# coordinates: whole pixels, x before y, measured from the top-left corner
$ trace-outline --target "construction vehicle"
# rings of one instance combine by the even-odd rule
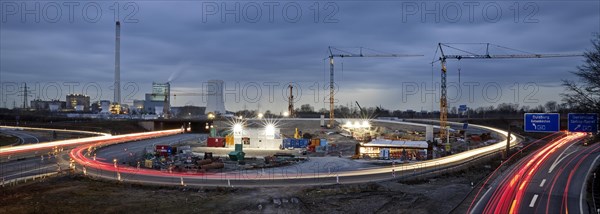
[[[299,128],[295,128],[294,138],[297,139],[303,138],[302,137],[302,132],[297,129]]]
[[[362,108],[358,102],[359,101],[355,101],[357,106],[358,107],[360,111],[359,115],[362,116],[366,116],[367,112]]]

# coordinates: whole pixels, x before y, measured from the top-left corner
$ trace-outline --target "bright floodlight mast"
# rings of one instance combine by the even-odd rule
[[[446,61],[448,59],[454,59],[458,60],[465,59],[506,59],[529,58],[545,58],[568,57],[583,56],[583,54],[538,54],[519,50],[489,43],[438,43],[438,47],[436,50],[436,55],[438,50],[440,51],[440,56],[438,60],[432,62],[432,64],[438,61],[441,63],[441,85],[440,108],[440,140],[449,139],[448,133],[447,114],[448,110],[447,99],[446,72],[447,74]],[[454,44],[469,45],[474,45],[485,50],[485,53],[476,53],[464,50],[451,46],[449,46]],[[520,54],[490,54],[489,50],[490,46],[509,51],[520,52]],[[447,48],[462,53],[460,54],[445,54],[443,48]],[[479,47],[484,46],[486,47]]]
[[[274,139],[275,131],[275,126],[272,124],[267,124],[265,128],[265,135],[266,139],[272,139],[270,140]]]
[[[358,53],[329,46],[328,48],[329,54],[330,75],[329,88],[330,93],[329,94],[330,113],[329,114],[329,127],[333,128],[335,119],[334,114],[334,101],[335,103],[334,95],[335,91],[334,90],[334,57],[344,58],[345,57],[411,57],[422,56],[424,55],[408,54],[394,54],[386,53],[368,48],[362,47],[358,47],[359,51]],[[376,53],[377,54],[364,54],[363,49]]]

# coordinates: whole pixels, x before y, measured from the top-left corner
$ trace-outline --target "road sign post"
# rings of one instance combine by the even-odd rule
[[[524,128],[526,132],[558,132],[560,129],[560,114],[556,113],[526,113],[524,116]]]
[[[590,132],[594,133],[598,132],[598,114],[590,113],[569,113],[568,116],[568,128],[569,132]]]

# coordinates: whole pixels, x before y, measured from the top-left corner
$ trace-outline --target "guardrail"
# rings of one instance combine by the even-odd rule
[[[20,183],[25,183],[28,181],[34,181],[37,179],[44,179],[51,176],[57,175],[60,173],[58,172],[49,172],[51,173],[47,173],[35,175],[24,177],[12,179],[7,181],[3,180],[2,180],[0,184],[1,187],[12,186],[18,185]]]

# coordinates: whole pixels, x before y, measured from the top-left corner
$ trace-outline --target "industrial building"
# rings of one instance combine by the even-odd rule
[[[133,100],[132,113],[141,114],[155,114],[163,117],[166,112],[170,112],[170,83],[160,83],[152,82],[152,92],[145,94],[145,100]],[[164,110],[166,106],[166,111]]]
[[[50,101],[44,101],[40,99],[36,99],[31,101],[30,102],[30,108],[34,110],[41,111],[45,111],[49,110],[49,107]]]
[[[224,81],[222,80],[209,80],[207,86],[206,90],[208,98],[207,100],[206,113],[224,114],[226,113],[226,109],[225,109],[223,93],[224,88]]]
[[[111,107],[111,102],[108,100],[101,100],[100,103],[100,109],[101,109],[100,113],[103,114],[110,114],[111,112],[110,113]]]
[[[66,109],[66,102],[57,100],[52,100],[54,101],[49,101],[49,109],[51,112],[55,112],[62,111],[64,109]]]
[[[35,100],[30,101],[30,105],[31,109],[38,111],[50,111],[55,112],[60,111],[64,109],[66,109],[66,102],[62,101],[56,100],[47,101],[39,99],[35,99]]]
[[[132,114],[141,114],[145,113],[144,104],[145,100],[135,100],[134,99],[132,108],[131,110]]]
[[[88,95],[78,94],[70,94],[66,96],[66,110],[85,111],[89,111],[90,109],[90,98]]]

